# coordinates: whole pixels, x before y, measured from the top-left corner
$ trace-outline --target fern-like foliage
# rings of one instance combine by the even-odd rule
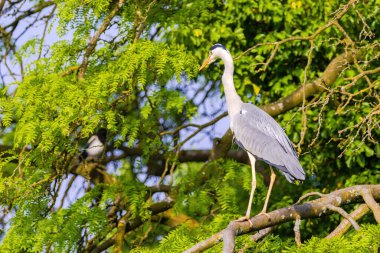
[[[122,173],[118,175],[118,183],[109,187],[104,186],[101,191],[97,188],[92,188],[89,192],[66,209],[60,209],[52,212],[57,194],[48,194],[50,185],[58,192],[66,173],[75,159],[84,140],[89,138],[100,126],[108,129],[116,147],[125,142],[131,147],[138,143],[143,144],[146,156],[150,155],[152,148],[159,150],[170,149],[170,142],[163,142],[156,133],[163,130],[160,126],[159,120],[170,122],[186,110],[194,113],[193,105],[186,102],[185,96],[174,89],[165,89],[167,82],[180,82],[194,76],[198,65],[191,56],[187,54],[183,47],[171,46],[161,43],[141,40],[137,43],[120,47],[115,53],[108,47],[103,48],[103,54],[112,56],[106,63],[94,57],[90,61],[85,80],[78,81],[74,73],[68,75],[63,74],[73,62],[73,51],[78,46],[65,42],[59,42],[53,45],[51,57],[39,59],[28,66],[24,79],[19,82],[15,95],[3,98],[0,108],[2,115],[2,127],[12,129],[14,138],[12,144],[15,151],[25,150],[17,155],[2,154],[6,159],[1,161],[1,171],[0,192],[2,197],[0,204],[6,206],[18,206],[14,211],[12,226],[8,230],[0,247],[2,251],[16,251],[25,250],[39,252],[52,248],[57,252],[75,251],[84,233],[89,238],[106,236],[111,230],[106,228],[107,221],[106,214],[110,205],[115,201],[115,196],[124,199],[125,211],[130,212],[130,218],[141,217],[144,221],[152,216],[148,210],[151,203],[145,186],[136,179],[129,166],[119,168]],[[15,173],[22,173],[25,180],[19,177],[14,177]],[[96,198],[101,198],[100,203],[92,203]],[[28,242],[18,244],[13,241]],[[16,156],[18,163],[12,161]],[[155,135],[144,135],[151,132]]]

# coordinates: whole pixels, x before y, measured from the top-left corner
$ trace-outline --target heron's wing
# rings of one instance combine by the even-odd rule
[[[299,163],[297,155],[290,141],[282,128],[272,117],[262,110],[254,105],[246,103],[242,105],[240,113],[235,115],[233,118],[232,130],[239,145],[258,158],[280,169],[285,175],[290,182],[295,180],[291,178],[302,180],[306,177],[300,164]]]
[[[297,156],[297,155],[292,145],[283,128],[269,115],[264,111],[252,104],[243,103],[240,113],[236,115],[233,119],[233,130],[235,134],[240,134],[244,132],[250,136],[252,136],[252,133],[263,134],[265,138],[269,140],[273,139],[281,145],[285,152]]]

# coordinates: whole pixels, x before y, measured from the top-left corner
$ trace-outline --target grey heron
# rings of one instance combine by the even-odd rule
[[[238,220],[240,221],[247,220],[249,221],[252,202],[256,186],[255,164],[256,160],[261,160],[270,165],[271,173],[271,178],[269,187],[263,209],[259,214],[266,214],[268,202],[275,179],[275,174],[271,166],[273,166],[280,170],[289,182],[293,183],[297,180],[301,181],[305,180],[305,173],[300,164],[296,153],[289,139],[281,126],[268,114],[253,104],[243,103],[235,88],[233,80],[234,65],[232,56],[226,48],[220,44],[215,44],[210,49],[209,56],[203,63],[199,70],[200,71],[205,67],[220,58],[224,64],[224,72],[222,78],[222,82],[224,86],[224,90],[227,103],[228,114],[230,118],[230,128],[233,132],[236,143],[247,152],[250,160],[252,173],[252,183],[250,196],[246,215]]]
[[[97,160],[103,152],[105,148],[106,137],[107,135],[107,130],[103,128],[100,128],[97,132],[96,134],[92,135],[86,144],[85,148],[82,152],[80,156],[80,160],[87,160],[92,159]]]

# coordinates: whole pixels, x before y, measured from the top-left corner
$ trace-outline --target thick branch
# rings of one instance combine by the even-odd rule
[[[333,212],[327,208],[329,204],[333,206],[341,206],[359,202],[363,202],[363,200],[360,193],[365,189],[370,192],[375,200],[380,201],[380,185],[359,185],[335,191],[320,198],[303,204],[294,205],[273,211],[265,215],[259,215],[250,219],[252,226],[249,221],[241,222],[232,221],[227,228],[215,234],[209,238],[197,244],[186,251],[187,253],[194,252],[199,252],[210,248],[224,240],[224,252],[233,252],[234,246],[235,236],[240,235],[270,227],[290,221],[295,220],[298,215],[301,219],[314,218],[318,218],[323,215],[331,214]]]
[[[212,156],[212,150],[203,150],[182,150],[179,152],[178,159],[179,162],[204,162],[208,161],[210,156]],[[112,156],[105,161],[107,162],[114,161],[122,159],[127,157],[131,157],[142,156],[143,152],[142,148],[137,147],[133,148],[123,147],[124,146],[117,148],[124,152],[123,154],[116,156]],[[240,150],[229,150],[226,157],[232,158],[242,163],[248,163],[248,157],[245,151]],[[163,160],[167,159],[162,155],[156,154],[151,156],[151,160],[152,159],[156,161],[159,160]],[[214,141],[219,142],[224,141],[217,139]],[[112,150],[114,148],[109,146],[108,150]]]
[[[370,189],[362,189],[360,193],[363,198],[365,202],[372,211],[377,222],[378,223],[380,224],[380,205],[376,202],[374,197],[373,194]]]
[[[95,184],[101,183],[110,184],[114,183],[116,179],[110,174],[106,172],[105,168],[104,168],[100,165],[98,163],[90,162],[85,162],[78,165],[73,166],[70,170],[70,173],[72,173],[76,175],[79,175],[85,178]]]
[[[305,94],[305,98],[321,93],[325,87],[331,86],[348,63],[352,63],[354,59],[357,55],[353,52],[346,52],[332,60],[325,70],[320,78],[312,82],[305,85],[301,86],[295,91],[291,94],[285,98],[273,103],[269,104],[263,106],[262,109],[272,116],[275,116],[282,113],[287,111],[297,106],[302,103],[303,99],[303,94]]]

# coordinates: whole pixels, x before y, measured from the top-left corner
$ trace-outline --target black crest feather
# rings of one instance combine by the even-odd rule
[[[214,45],[210,48],[210,51],[214,50],[216,48],[220,47],[224,49],[224,50],[228,50],[224,47],[226,46],[221,45],[223,44],[218,43]]]

